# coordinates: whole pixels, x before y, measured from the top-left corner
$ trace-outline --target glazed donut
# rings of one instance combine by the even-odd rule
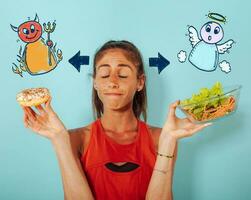
[[[16,99],[21,106],[36,106],[46,102],[50,97],[50,93],[48,89],[46,88],[29,88],[31,89],[26,89],[22,91],[16,95]]]

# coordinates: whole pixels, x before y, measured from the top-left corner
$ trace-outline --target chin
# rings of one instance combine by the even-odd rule
[[[129,104],[116,104],[118,105],[111,104],[106,106],[106,108],[111,109],[109,110],[124,112],[122,111],[126,111],[130,109],[131,109],[131,103],[127,103]]]
[[[113,111],[117,110],[117,111],[122,109],[123,107],[120,105],[109,105],[105,106],[105,107],[110,110],[115,110]]]

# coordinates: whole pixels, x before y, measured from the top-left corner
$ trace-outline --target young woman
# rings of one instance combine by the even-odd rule
[[[67,130],[51,106],[51,99],[43,105],[36,106],[37,112],[30,107],[23,107],[24,113],[24,125],[37,133],[48,138],[52,143],[56,153],[61,171],[65,197],[68,200],[79,200],[98,199],[111,200],[172,199],[172,180],[175,162],[177,155],[177,143],[178,139],[192,135],[211,124],[198,125],[193,123],[186,118],[182,119],[178,118],[175,114],[175,110],[180,101],[173,102],[169,108],[169,112],[166,120],[162,128],[155,127],[151,126],[146,123],[146,107],[147,103],[146,86],[146,77],[144,71],[143,62],[140,54],[137,48],[131,43],[127,41],[109,41],[100,48],[94,57],[93,80],[93,106],[97,119],[87,126],[71,130]],[[142,114],[144,118],[144,122],[139,119]]]

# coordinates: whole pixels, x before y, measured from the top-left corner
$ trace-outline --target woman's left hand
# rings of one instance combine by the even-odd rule
[[[189,137],[208,126],[212,124],[211,123],[201,124],[197,124],[193,123],[190,119],[186,118],[181,119],[177,117],[175,113],[176,109],[180,102],[181,101],[176,101],[169,106],[169,112],[166,120],[161,132],[159,139],[159,147],[164,147],[171,144],[169,143],[171,142],[175,142],[179,139],[186,137]]]

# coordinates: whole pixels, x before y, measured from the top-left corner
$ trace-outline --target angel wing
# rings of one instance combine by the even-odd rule
[[[193,48],[200,40],[197,30],[192,26],[189,26],[188,30],[189,32],[189,40],[191,43]]]
[[[235,42],[232,40],[228,40],[228,41],[222,44],[218,45],[217,46],[218,52],[221,54],[223,54],[229,50],[232,46],[232,44]]]

